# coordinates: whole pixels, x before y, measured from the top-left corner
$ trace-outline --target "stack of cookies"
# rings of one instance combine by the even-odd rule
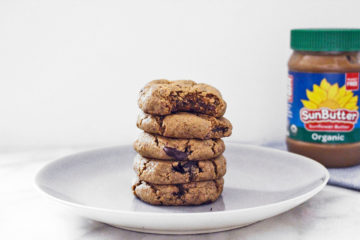
[[[142,112],[137,119],[137,127],[143,130],[134,144],[134,148],[138,153],[134,161],[134,169],[137,174],[137,179],[133,187],[133,191],[136,197],[148,203],[156,205],[197,205],[215,201],[222,193],[224,181],[223,177],[226,172],[226,161],[223,154],[225,147],[222,137],[230,136],[232,131],[232,124],[223,116],[226,109],[226,104],[218,90],[206,84],[200,84],[187,80],[174,81],[162,80],[156,80],[148,83],[140,92],[138,104]]]

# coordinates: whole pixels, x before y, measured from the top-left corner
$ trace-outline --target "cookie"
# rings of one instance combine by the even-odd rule
[[[181,113],[177,113],[165,116],[157,116],[144,113],[140,113],[138,117],[137,124],[138,127],[146,132],[156,134],[167,137],[180,138],[191,139],[189,138],[207,139],[220,138],[230,136],[232,131],[232,126],[229,120],[223,117],[217,118],[202,114],[196,114],[184,112],[179,112]]]
[[[180,161],[187,160],[202,160],[211,159],[216,157],[222,154],[225,150],[225,146],[224,142],[220,139],[199,140],[197,139],[181,139],[169,138],[142,132],[134,143],[134,149],[141,155],[145,157],[163,160],[176,160]]]
[[[223,190],[224,181],[222,177],[220,179],[208,181],[186,183],[184,184],[167,185],[151,184],[144,181],[138,180],[135,183],[132,188],[134,195],[143,201],[155,205],[171,205],[175,206],[194,205],[198,205],[213,202],[218,199],[221,194]]]
[[[220,117],[224,115],[226,108],[226,103],[217,89],[209,85],[200,83],[200,84],[190,80],[180,80],[176,81],[160,80],[154,80],[145,85],[145,86],[140,92],[138,102],[139,107],[146,113],[157,115],[166,115],[177,112],[195,112],[217,117]]]
[[[134,160],[133,168],[137,174],[139,179],[150,183],[157,184],[173,184],[188,183],[194,181],[204,181],[217,179],[224,176],[226,172],[226,160],[222,155],[216,158],[211,160],[191,161],[171,161],[151,159],[140,156],[142,155],[137,154]]]

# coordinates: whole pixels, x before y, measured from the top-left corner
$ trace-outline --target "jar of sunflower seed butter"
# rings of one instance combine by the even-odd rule
[[[327,167],[345,167],[360,164],[360,139],[359,98],[360,46],[360,29],[293,29],[291,33],[291,47],[293,51],[288,63],[288,122],[286,143],[289,151],[309,157],[321,163]]]

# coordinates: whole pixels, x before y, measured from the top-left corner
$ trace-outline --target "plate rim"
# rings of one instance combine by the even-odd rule
[[[318,193],[325,187],[329,180],[330,176],[329,172],[323,165],[312,159],[301,155],[278,149],[269,147],[245,143],[240,143],[231,141],[226,143],[227,146],[232,145],[248,148],[255,150],[257,149],[265,151],[276,152],[282,154],[289,154],[295,157],[299,158],[303,161],[308,161],[323,169],[325,176],[323,182],[314,188],[298,196],[273,203],[253,207],[221,211],[205,212],[188,212],[184,213],[178,212],[169,213],[163,212],[137,212],[129,210],[124,210],[110,209],[101,207],[89,206],[61,199],[54,196],[42,189],[38,181],[42,172],[52,165],[65,159],[86,153],[102,151],[109,149],[117,148],[121,147],[125,148],[131,146],[130,144],[125,144],[102,148],[98,148],[86,151],[82,151],[72,154],[64,156],[49,162],[40,168],[35,175],[33,183],[38,192],[50,199],[51,199],[58,203],[69,207],[78,208],[82,210],[87,210],[115,214],[125,214],[142,216],[146,215],[160,217],[184,216],[185,217],[191,216],[202,217],[209,215],[214,216],[219,216],[231,214],[236,214],[264,210],[278,206],[285,205],[304,199],[307,200]]]

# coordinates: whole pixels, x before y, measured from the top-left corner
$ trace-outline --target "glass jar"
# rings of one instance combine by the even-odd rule
[[[286,143],[289,151],[309,157],[321,163],[327,167],[347,167],[360,163],[360,143],[359,98],[360,47],[360,29],[296,29],[291,31],[291,48],[294,50],[288,62],[289,73],[288,90],[288,127]]]

